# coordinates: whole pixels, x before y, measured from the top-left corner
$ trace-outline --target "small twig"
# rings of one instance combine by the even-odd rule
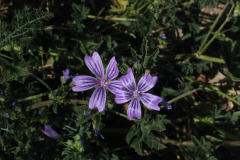
[[[204,45],[211,34],[214,28],[219,20],[223,13],[226,9],[229,4],[227,3],[224,7],[223,9],[214,22],[209,31],[207,35],[203,41],[198,51],[200,55],[200,53]]]
[[[30,110],[45,106],[46,106],[50,103],[54,101],[52,100],[47,100],[49,101],[45,101],[38,103],[32,105],[27,107],[25,111],[30,111]],[[69,100],[65,99],[65,101],[61,100],[60,103],[64,103],[77,104],[86,104],[89,102],[82,100]]]
[[[29,74],[31,75],[41,83],[51,92],[52,92],[52,89],[43,81],[36,76],[32,73]]]
[[[2,140],[1,133],[1,128],[0,131],[0,141],[2,148],[3,151],[7,150],[6,149]]]

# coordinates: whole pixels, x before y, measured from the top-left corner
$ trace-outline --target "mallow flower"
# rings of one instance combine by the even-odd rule
[[[162,35],[161,33],[162,39],[166,39],[167,38],[165,34],[163,32]]]
[[[136,118],[141,119],[142,115],[140,102],[139,99],[140,97],[141,102],[145,105],[150,109],[159,111],[161,109],[160,108],[157,103],[161,103],[163,101],[161,97],[153,95],[149,93],[144,93],[146,92],[155,86],[156,83],[158,78],[156,76],[152,77],[149,73],[145,73],[145,75],[140,79],[136,89],[136,84],[134,76],[131,68],[128,68],[128,73],[120,78],[121,84],[122,82],[123,87],[127,88],[130,91],[119,90],[115,90],[116,96],[115,100],[117,104],[120,104],[125,103],[131,100],[127,111],[127,115],[131,121],[133,117],[138,117]],[[164,105],[169,109],[171,109],[171,105],[164,101],[163,105]],[[167,103],[168,105],[165,104]]]
[[[96,136],[100,135],[104,140],[104,136],[100,133],[96,127],[95,128],[95,132],[94,136],[98,137]]]
[[[71,78],[73,78],[72,74],[71,76],[69,75],[70,71],[71,70],[67,68],[67,69],[62,71],[63,73],[63,80],[65,80],[65,81]]]
[[[95,90],[91,96],[89,103],[89,108],[92,109],[96,107],[97,107],[99,112],[101,112],[104,110],[106,102],[106,88],[113,93],[114,93],[114,91],[118,89],[122,89],[122,86],[120,81],[118,80],[114,81],[110,81],[112,80],[118,76],[119,72],[115,58],[115,57],[112,58],[109,63],[106,70],[106,75],[104,75],[104,69],[102,61],[98,53],[94,52],[92,57],[90,56],[85,56],[84,60],[87,66],[93,74],[97,76],[98,78],[99,79],[90,76],[84,75],[73,77],[72,81],[77,85],[71,88],[75,92],[83,91],[88,90],[97,86],[99,87],[95,89]]]
[[[45,123],[45,130],[42,130],[42,132],[51,138],[56,139],[54,140],[58,140],[60,137],[60,136],[56,131],[52,129],[50,125],[46,125]]]
[[[88,115],[92,112],[87,111],[84,111],[84,115]]]

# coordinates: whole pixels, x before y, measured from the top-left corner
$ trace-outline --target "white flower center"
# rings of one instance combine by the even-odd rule
[[[137,90],[136,89],[133,93],[134,98],[138,98],[139,96],[139,91]]]
[[[106,79],[103,78],[101,81],[101,86],[106,86],[107,82]]]

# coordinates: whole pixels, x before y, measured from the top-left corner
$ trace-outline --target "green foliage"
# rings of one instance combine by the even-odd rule
[[[22,83],[23,83],[30,74],[32,72],[33,66],[35,69],[36,65],[36,60],[32,59],[28,60],[28,62],[26,62],[24,58],[12,49],[11,50],[11,54],[13,58],[13,62],[12,63],[5,59],[1,57],[0,56],[1,71],[0,84],[6,83],[8,81],[16,80]]]
[[[137,54],[133,48],[131,48],[131,52],[133,57],[138,63],[143,64],[141,65],[145,68],[152,66],[155,66],[155,62],[157,62],[157,58],[159,51],[159,49],[158,49],[151,54],[151,56],[149,56],[147,51],[149,47],[147,46],[148,42],[149,41],[145,38],[144,38],[142,43],[141,45],[141,49],[140,49],[142,53],[142,55],[141,56]]]
[[[29,44],[36,35],[36,34],[42,30],[43,30],[43,25],[44,21],[48,20],[53,17],[53,14],[47,12],[39,11],[38,12],[30,10],[30,8],[26,7],[22,10],[18,10],[14,11],[13,19],[12,20],[10,24],[4,23],[6,22],[1,22],[0,27],[0,29],[4,31],[0,33],[0,37],[1,41],[0,44],[0,48],[13,41],[15,44],[23,46],[29,45]]]
[[[147,123],[146,121],[141,123],[140,122],[140,127],[133,129],[127,134],[126,139],[127,143],[129,143],[131,147],[133,147],[138,154],[141,155],[143,154],[142,147],[142,142],[144,142],[152,149],[160,150],[166,148],[166,147],[161,141],[156,138],[152,132],[154,131],[161,132],[165,130],[166,130],[165,125],[166,124],[171,122],[167,119],[165,119],[166,115],[161,115],[163,116],[157,116],[155,120],[151,120],[151,121]],[[137,138],[134,138],[135,137]]]
[[[32,1],[15,0],[11,1],[1,1],[0,26],[0,89],[0,159],[60,160],[65,159],[108,160],[131,159],[162,159],[166,160],[179,159],[213,160],[237,157],[237,147],[230,145],[236,144],[239,127],[239,87],[240,69],[239,18],[239,3],[231,0],[213,1],[215,0],[190,1],[164,0],[138,0],[76,1]],[[74,85],[71,79],[63,81],[63,70],[70,69],[70,76],[94,76],[87,66],[84,60],[86,55],[92,56],[95,51],[99,53],[103,63],[105,74],[110,60],[115,55],[119,71],[119,75],[111,81],[118,80],[127,73],[128,68],[133,68],[136,83],[146,72],[158,77],[157,83],[146,92],[160,97],[167,102],[171,101],[172,109],[161,108],[159,112],[148,108],[141,103],[142,119],[129,120],[127,115],[130,101],[123,104],[116,104],[115,95],[107,91],[106,103],[104,111],[99,113],[97,108],[89,109],[89,100],[95,88],[75,93],[72,89]],[[56,141],[42,132],[45,124],[49,125],[62,137]],[[218,77],[218,70],[229,79],[226,86]],[[234,107],[227,111],[219,110],[227,103],[234,102]],[[207,81],[203,83],[196,78],[201,74],[205,74]],[[104,137],[94,136],[96,127]],[[229,143],[227,137],[236,139]],[[162,33],[166,34],[166,39],[161,38]],[[84,111],[91,112],[84,116]],[[189,141],[189,134],[192,138],[192,142]],[[225,9],[226,3],[230,3]],[[201,87],[201,90],[194,90]],[[200,139],[195,137],[205,137]]]
[[[200,140],[200,142],[195,136],[191,136],[191,140],[194,144],[194,146],[188,146],[189,151],[193,152],[193,156],[196,157],[200,157],[202,158],[207,156],[205,155],[209,153],[209,150],[210,146],[205,146],[206,143],[204,138],[202,136]]]
[[[74,27],[74,31],[78,32],[82,32],[85,27],[87,27],[81,22],[86,19],[85,15],[88,14],[90,9],[86,7],[83,1],[78,5],[74,3],[72,4],[72,8],[74,12],[74,14],[73,12],[71,16],[74,20],[75,19]]]

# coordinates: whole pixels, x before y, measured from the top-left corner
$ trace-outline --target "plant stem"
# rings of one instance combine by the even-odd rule
[[[30,111],[30,110],[45,106],[46,106],[50,103],[54,101],[52,100],[47,100],[49,101],[45,101],[31,105],[32,106],[27,106],[26,110],[24,111]],[[89,101],[79,100],[75,100],[67,99],[63,99],[65,100],[61,100],[60,103],[64,103],[75,104],[87,104],[88,102]]]
[[[186,96],[195,92],[202,89],[202,87],[199,88],[195,89],[194,89],[177,97],[176,97],[169,101],[167,102],[170,104],[182,98],[186,97]],[[162,108],[162,107],[161,106],[161,108]]]
[[[109,17],[103,17],[91,15],[86,15],[87,18],[96,19],[110,20],[114,20],[115,22],[115,20],[122,21],[139,21],[137,19],[133,18],[125,18],[111,17],[107,18]]]
[[[192,53],[188,54],[181,54],[166,56],[158,58],[158,62],[163,62],[177,60],[192,58],[201,59],[201,60],[205,60],[217,63],[225,63],[225,62],[222,58],[212,57],[204,55],[199,55],[198,57],[198,53]],[[122,58],[124,62],[129,61],[130,61],[134,62],[135,60],[134,58],[128,57],[124,57]]]
[[[18,102],[20,102],[30,100],[41,97],[48,95],[50,92],[47,92],[43,93],[36,95],[31,96],[19,99],[15,100]]]
[[[221,134],[225,135],[225,136],[230,138],[234,140],[238,140],[239,142],[240,138],[237,137],[219,128],[215,125],[212,124],[206,120],[195,114],[190,111],[186,108],[185,107],[185,111],[186,111],[196,118],[200,120],[202,122],[207,124],[213,128],[217,130],[216,131],[220,133]]]
[[[212,91],[217,93],[227,98],[228,99],[229,99],[234,102],[238,105],[240,105],[240,102],[239,102],[233,98],[222,92],[221,91],[219,88],[219,87],[211,85],[209,85],[201,84],[200,82],[196,81],[191,78],[180,73],[172,70],[173,69],[166,68],[168,67],[157,65],[160,66],[162,68],[163,68],[176,74],[179,75],[184,78],[188,80],[199,84],[199,87],[203,88],[203,86],[205,90]]]
[[[203,53],[213,41],[218,35],[221,31],[225,25],[229,20],[230,15],[235,6],[233,3],[232,7],[229,12],[226,19],[225,20],[218,30],[214,33],[214,35],[208,42],[204,47],[205,48],[202,48],[199,52],[198,51],[199,55]]]
[[[212,26],[211,26],[209,31],[207,35],[203,41],[198,51],[199,52],[201,52],[202,47],[204,46],[207,40],[211,34],[214,28],[219,20],[223,13],[223,11],[224,13],[226,9],[229,4],[227,3],[224,7],[223,9],[214,22]]]
[[[41,83],[51,92],[52,92],[52,89],[43,81],[36,76],[32,73],[29,74],[31,75]]]
[[[0,53],[0,56],[13,60],[13,58]]]
[[[215,141],[206,141],[205,147],[206,146],[213,146],[217,145],[224,146],[240,146],[240,141],[225,141],[218,139],[213,140]],[[194,143],[191,141],[182,141],[182,142],[180,141],[168,139],[166,139],[155,136],[158,140],[165,144],[168,144],[169,143],[176,146],[179,146],[180,144],[181,143],[186,146],[194,146]],[[103,133],[108,134],[127,134],[129,131],[129,129],[104,129],[100,131]]]

